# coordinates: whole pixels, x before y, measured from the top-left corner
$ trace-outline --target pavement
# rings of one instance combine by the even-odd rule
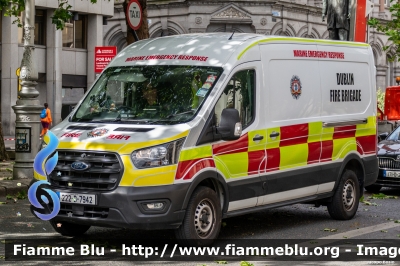
[[[7,198],[10,199],[22,199],[27,197],[27,193],[29,182],[30,184],[31,179],[13,179],[13,168],[15,156],[15,143],[14,136],[4,136],[4,140],[7,151],[11,160],[0,162],[0,202],[4,202]]]

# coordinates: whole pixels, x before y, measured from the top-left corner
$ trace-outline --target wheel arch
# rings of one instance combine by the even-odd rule
[[[358,154],[352,153],[348,155],[347,155],[343,161],[343,162],[340,168],[338,178],[337,176],[337,181],[335,185],[335,190],[336,190],[340,180],[345,170],[350,170],[354,171],[356,175],[359,182],[360,192],[360,198],[363,194],[364,189],[365,171],[364,165],[361,158]]]
[[[218,173],[214,171],[210,170],[211,171],[206,171],[199,174],[192,180],[191,184],[188,189],[182,205],[182,209],[186,209],[188,205],[190,199],[195,189],[199,186],[205,186],[210,188],[214,190],[217,194],[217,195],[221,202],[221,208],[222,214],[226,213],[228,209],[229,203],[229,192],[227,184],[222,176]]]

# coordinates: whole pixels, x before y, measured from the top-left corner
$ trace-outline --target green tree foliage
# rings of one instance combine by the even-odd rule
[[[13,23],[17,23],[18,27],[22,27],[22,23],[19,18],[20,13],[25,10],[25,0],[0,0],[0,11],[4,10],[4,16],[16,17]],[[55,9],[52,18],[52,23],[56,26],[57,30],[62,30],[65,26],[65,22],[72,18],[72,14],[71,10],[72,6],[68,4],[68,0],[58,0],[58,8]],[[138,0],[142,8],[142,25],[136,32],[140,40],[149,38],[149,35],[147,19],[147,0]],[[127,35],[127,43],[130,44],[134,42],[134,39],[131,30],[128,30]],[[129,0],[125,0],[123,4],[124,10],[128,6]],[[90,0],[91,3],[94,4],[98,2],[98,0]]]
[[[22,27],[22,23],[19,18],[20,13],[25,10],[25,0],[0,0],[0,9],[4,11],[4,15],[17,18],[13,23],[17,23],[18,27]],[[69,10],[71,7],[66,0],[59,0],[59,5],[57,9],[56,9],[52,18],[52,22],[56,25],[57,29],[63,29],[66,20],[72,17],[72,13]]]
[[[4,11],[5,16],[13,17],[16,19],[12,22],[18,24],[18,27],[22,27],[22,23],[19,18],[21,12],[25,11],[25,6],[26,0],[0,0],[0,11]],[[72,17],[72,13],[69,11],[71,7],[66,0],[59,0],[58,2],[59,4],[57,9],[56,9],[52,18],[52,22],[56,25],[57,29],[63,29],[66,21]],[[1,125],[0,126],[0,161],[7,160],[9,159],[5,149],[5,147]],[[98,0],[91,0],[92,3],[96,3]],[[0,115],[0,122],[1,120],[1,113]]]
[[[25,0],[0,0],[0,10],[4,10],[4,16],[11,16],[16,18],[13,23],[18,23],[18,27],[22,27],[22,23],[19,18],[20,13],[25,10]],[[57,10],[56,8],[52,17],[52,22],[58,30],[62,30],[65,26],[65,22],[72,17],[72,13],[70,10],[72,6],[68,4],[68,0],[58,0],[59,4]],[[90,0],[92,4],[97,3],[97,0]]]
[[[400,61],[400,30],[399,32],[400,26],[400,3],[396,0],[390,0],[390,5],[389,12],[390,10],[392,20],[388,21],[380,20],[382,19],[373,18],[368,21],[368,25],[380,32],[384,33],[385,35],[389,36],[389,40],[393,44],[383,47],[384,51],[390,49],[394,51],[394,55],[388,60],[393,61],[395,60]]]
[[[380,110],[384,112],[385,96],[385,92],[380,89],[382,88],[378,88],[377,92],[377,96],[378,106],[380,109]]]
[[[22,22],[19,18],[20,14],[25,11],[26,6],[25,5],[27,0],[0,0],[0,11],[4,11],[5,16],[13,17],[16,19],[12,22],[18,24],[18,27],[23,27]],[[65,26],[65,22],[69,20],[73,16],[71,10],[72,6],[68,4],[68,0],[58,0],[58,7],[54,11],[52,18],[52,23],[56,26],[57,30],[62,30]],[[139,37],[139,39],[147,39],[149,36],[147,20],[147,0],[138,0],[141,6],[143,11],[142,24],[141,28],[137,30],[137,34]],[[7,160],[8,158],[5,149],[4,141],[2,132],[0,124],[0,160]],[[128,45],[134,42],[131,31],[128,31],[128,35],[127,39]],[[124,0],[124,7],[125,9],[129,1],[129,0]],[[90,0],[91,3],[94,4],[101,0]]]

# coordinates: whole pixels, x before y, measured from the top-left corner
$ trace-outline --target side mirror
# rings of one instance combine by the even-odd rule
[[[385,132],[378,135],[378,140],[379,142],[386,139],[388,137],[389,133],[387,132]]]
[[[227,108],[222,110],[220,126],[216,128],[217,134],[221,136],[219,137],[223,140],[236,140],[240,138],[242,131],[242,126],[240,122],[240,118],[238,110],[237,110],[233,108]]]

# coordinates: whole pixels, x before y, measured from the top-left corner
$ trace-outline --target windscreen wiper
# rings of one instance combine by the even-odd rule
[[[171,114],[166,117],[166,118],[170,118],[181,115],[195,112],[193,110],[189,110],[184,112],[179,113]]]
[[[184,122],[185,121],[167,120],[167,119],[175,117],[181,115],[195,112],[192,110],[188,110],[190,111],[187,111],[179,113],[171,114],[162,119],[157,120],[153,121],[152,121],[148,124],[154,124],[160,122],[176,123],[180,122]]]
[[[114,123],[112,122],[121,122],[121,118],[119,117],[118,117],[114,119],[110,119],[94,120],[90,121],[93,122],[100,122],[105,123],[110,122]]]
[[[120,121],[121,123],[130,122],[134,122],[138,124],[146,124],[150,121],[149,120],[137,119],[124,119]]]

